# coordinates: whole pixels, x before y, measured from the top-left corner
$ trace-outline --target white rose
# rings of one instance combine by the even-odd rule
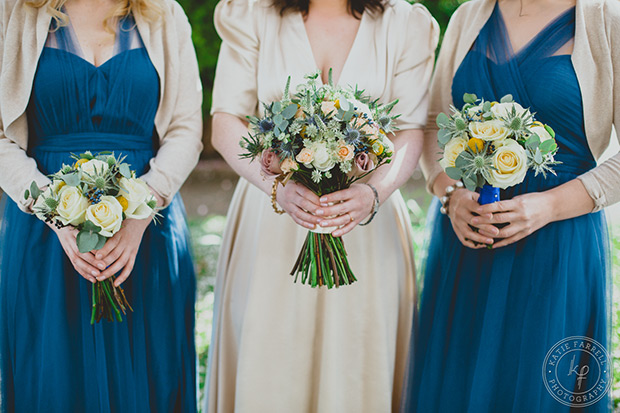
[[[529,111],[523,108],[519,103],[513,102],[508,103],[496,103],[492,105],[491,110],[492,114],[496,117],[501,118],[505,118],[509,116],[512,112],[513,108],[517,109],[516,110],[516,115],[520,116]]]
[[[481,116],[477,115],[477,112],[482,110],[482,105],[476,105],[478,106],[474,106],[468,109],[467,114],[471,117],[477,120],[481,120]]]
[[[108,166],[107,162],[102,161],[97,159],[93,159],[86,162],[79,167],[82,171],[92,176],[96,174],[100,175],[108,170],[109,166]]]
[[[544,126],[536,125],[529,128],[531,132],[537,134],[540,139],[541,143],[547,140],[553,139],[553,138],[549,132],[548,132]]]
[[[442,158],[439,163],[444,170],[449,167],[454,167],[457,158],[468,146],[468,139],[460,137],[451,140],[447,143],[444,149],[444,153]]]
[[[102,196],[101,200],[98,204],[92,205],[86,210],[86,219],[90,221],[101,228],[99,234],[107,238],[111,237],[119,231],[123,222],[122,215],[123,211],[120,203],[113,196]]]
[[[52,193],[52,188],[48,186],[37,199],[33,205],[32,208],[33,211],[37,211],[41,208],[45,207],[46,206],[45,201],[46,198],[51,198],[53,194]],[[35,216],[39,219],[43,221],[45,221],[45,215],[39,212],[35,212]]]
[[[489,183],[494,186],[504,189],[521,183],[525,178],[527,171],[527,154],[523,147],[513,139],[506,139],[503,145],[497,148],[493,155],[492,162],[494,169],[490,171]]]
[[[127,202],[127,206],[124,210],[127,218],[140,219],[146,219],[151,215],[153,211],[147,204],[153,197],[153,196],[147,184],[143,180],[134,178],[130,179],[122,178],[119,182],[121,189],[119,196],[122,196]]]
[[[335,166],[336,162],[332,157],[327,148],[324,144],[317,144],[314,150],[314,158],[312,164],[318,171],[325,172],[331,170]]]
[[[473,137],[481,139],[485,141],[500,141],[506,138],[510,133],[509,129],[505,126],[503,122],[499,120],[489,120],[491,121],[477,122],[470,122],[469,127],[470,133]]]
[[[83,196],[83,195],[79,189],[75,187],[64,185],[59,192],[59,202],[56,210],[59,216],[59,219],[63,224],[68,225],[77,226],[85,221],[85,213],[90,204],[87,198]]]

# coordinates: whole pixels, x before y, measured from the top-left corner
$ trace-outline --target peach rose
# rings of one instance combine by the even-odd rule
[[[341,161],[348,161],[354,158],[354,147],[343,142],[340,142],[338,149],[338,157],[339,157]]]
[[[300,153],[296,156],[296,160],[301,163],[308,165],[314,160],[314,151],[308,148],[303,148]]]

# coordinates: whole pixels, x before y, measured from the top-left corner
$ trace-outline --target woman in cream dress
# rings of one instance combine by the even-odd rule
[[[315,0],[310,2],[273,2],[269,0],[231,0],[219,2],[215,14],[216,27],[223,40],[213,93],[213,141],[216,148],[241,176],[229,212],[217,274],[213,337],[210,350],[205,412],[386,412],[397,409],[409,342],[416,292],[410,220],[403,199],[397,188],[409,178],[420,154],[427,109],[427,88],[432,71],[438,34],[436,22],[424,7],[400,0],[388,2]],[[374,203],[374,192],[365,184],[354,184],[350,189],[323,200],[293,182],[278,188],[277,201],[287,214],[275,215],[270,202],[272,179],[261,176],[259,164],[239,159],[239,139],[248,133],[245,116],[260,114],[260,105],[281,98],[288,75],[293,85],[304,82],[304,75],[320,68],[324,83],[330,68],[338,85],[356,85],[384,103],[400,99],[393,112],[403,114],[398,120],[401,131],[392,137],[396,149],[394,162],[377,170],[367,181],[376,187],[382,205],[370,226],[355,226],[368,219]],[[347,225],[341,229],[357,283],[334,290],[318,289],[295,283],[289,274],[309,228],[321,223]],[[324,207],[333,200],[345,200],[334,207]],[[327,220],[321,216],[338,215],[336,219]]]

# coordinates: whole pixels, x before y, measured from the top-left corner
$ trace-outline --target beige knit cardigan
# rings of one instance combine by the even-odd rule
[[[620,0],[576,0],[576,24],[572,62],[575,68],[582,94],[586,135],[591,152],[598,160],[612,140],[612,124],[620,133]],[[440,149],[437,144],[436,116],[441,112],[448,112],[452,102],[451,89],[454,75],[476,39],[480,31],[491,15],[496,4],[496,0],[472,0],[462,5],[452,16],[445,35],[431,86],[431,99],[427,127],[425,133],[425,147],[421,165],[427,180],[427,188],[431,191],[435,180],[442,169],[438,163]],[[594,212],[620,200],[620,152],[610,159],[579,177],[595,204]]]
[[[165,12],[162,20],[156,23],[148,22],[135,15],[136,24],[151,60],[159,76],[160,86],[160,98],[155,120],[155,128],[160,140],[160,146],[156,156],[150,162],[150,171],[142,177],[168,204],[197,163],[202,147],[202,90],[196,56],[191,39],[191,28],[184,12],[175,0],[165,0]],[[38,170],[35,160],[29,157],[26,152],[28,145],[28,126],[25,112],[30,98],[35,73],[40,55],[45,44],[52,17],[45,7],[37,9],[25,5],[25,0],[0,0],[0,187],[26,212],[30,212],[28,203],[22,195],[34,180],[42,187],[51,181]]]

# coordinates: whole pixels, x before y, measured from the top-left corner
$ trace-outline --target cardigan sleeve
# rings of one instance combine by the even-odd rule
[[[620,152],[619,152],[595,168],[578,177],[585,187],[588,193],[595,203],[593,213],[620,201]],[[620,20],[620,4],[607,1],[605,13],[607,34],[611,53],[613,77],[612,82],[613,86],[612,88],[613,120],[616,133],[616,138],[620,140],[620,26],[617,25]]]
[[[435,72],[432,79],[430,89],[430,102],[424,137],[424,145],[420,163],[421,168],[426,180],[426,188],[431,194],[436,179],[443,170],[439,164],[441,153],[437,139],[438,128],[436,124],[436,119],[440,112],[449,113],[452,102],[451,92],[453,80],[453,68],[460,26],[459,17],[462,8],[459,8],[453,15],[447,28],[436,64]]]
[[[157,154],[150,162],[150,170],[142,177],[147,184],[163,198],[165,207],[170,203],[197,163],[203,147],[202,142],[202,88],[200,80],[198,64],[191,37],[191,27],[187,17],[179,4],[174,1],[174,27],[165,26],[164,30],[177,30],[178,46],[178,70],[175,71],[176,78],[166,80],[177,86],[173,112],[170,123],[162,139]]]
[[[21,210],[28,213],[32,213],[30,207],[33,201],[24,199],[24,191],[30,187],[30,185],[34,181],[41,189],[51,183],[51,180],[44,175],[39,171],[35,160],[27,155],[26,151],[10,139],[6,137],[1,107],[0,108],[0,188],[14,201],[15,201]],[[0,85],[3,86],[4,80],[2,76],[2,70],[3,64],[11,64],[5,57],[5,23],[8,19],[9,11],[4,9],[11,5],[4,2],[0,7]],[[25,118],[23,117],[17,121],[25,122]]]

